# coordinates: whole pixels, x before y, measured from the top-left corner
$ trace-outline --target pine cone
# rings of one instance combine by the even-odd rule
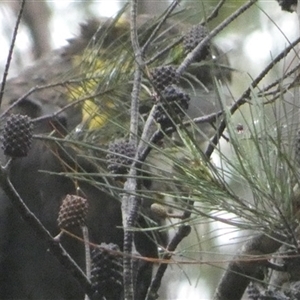
[[[284,295],[284,293],[279,290],[265,290],[258,299],[259,300],[290,300],[291,298]]]
[[[163,128],[166,128],[174,126],[174,123],[165,112],[166,110],[171,116],[174,112],[178,118],[183,118],[184,114],[183,110],[187,110],[189,105],[190,98],[188,94],[187,94],[178,87],[174,85],[171,85],[166,87],[162,93],[162,98],[161,96],[160,102],[154,115],[155,120],[160,123]]]
[[[157,107],[156,111],[154,112],[154,116],[153,116],[157,123],[159,123],[162,129],[165,129],[176,126],[175,125],[173,121],[172,121],[166,113],[166,112],[162,104],[159,104]]]
[[[261,295],[260,291],[258,289],[255,284],[252,283],[254,282],[250,282],[250,283],[247,288],[247,293],[249,300],[259,300]]]
[[[182,110],[187,110],[189,105],[190,98],[188,94],[187,94],[178,87],[175,85],[170,85],[165,88],[162,94],[164,100],[170,104],[171,104],[175,112],[179,114],[182,113]],[[176,103],[178,105],[172,105]]]
[[[91,254],[92,259],[91,274],[91,281],[93,290],[107,299],[119,299],[123,289],[123,272],[122,257],[114,254],[109,251],[121,251],[117,245],[111,243],[109,244],[102,243],[99,248],[94,248]]]
[[[169,85],[176,84],[178,84],[179,80],[179,75],[176,71],[176,68],[172,66],[163,66],[155,68],[150,72],[152,78],[152,82],[154,86],[157,90],[161,91]]]
[[[135,145],[131,142],[123,139],[118,139],[109,144],[107,158],[108,167],[109,171],[113,174],[127,174],[130,166],[131,165],[136,153],[136,149]]]
[[[183,41],[183,45],[185,50],[185,54],[189,53],[190,52],[207,36],[209,32],[208,32],[207,28],[201,25],[193,25],[190,30],[184,37]],[[210,50],[209,43],[202,48],[201,52],[197,55],[196,60],[196,61],[200,61],[205,59],[210,52]]]
[[[279,4],[280,5],[282,10],[290,12],[293,12],[297,10],[297,0],[277,0]]]
[[[86,199],[78,196],[76,195],[67,195],[64,199],[60,208],[58,219],[58,224],[59,228],[64,229],[68,229],[76,227],[84,226],[86,222],[86,218],[88,207],[88,203]]]
[[[26,115],[17,114],[13,114],[8,117],[5,125],[3,135],[3,142],[2,149],[4,150],[4,154],[8,156],[15,157],[26,157],[31,147],[32,142],[33,130],[33,124],[30,118]]]

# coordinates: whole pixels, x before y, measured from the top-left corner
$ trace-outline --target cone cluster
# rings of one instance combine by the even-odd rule
[[[150,71],[150,78],[155,90],[155,99],[157,104],[157,108],[154,114],[154,119],[160,124],[163,129],[174,126],[178,121],[184,117],[185,113],[189,106],[190,99],[189,95],[182,90],[179,86],[180,77],[175,67],[170,65],[160,66],[155,68]],[[192,27],[188,33],[184,37],[183,42],[183,46],[186,54],[190,52],[207,36],[208,32],[204,26],[200,25],[197,25]],[[209,52],[209,46],[205,46],[197,58],[199,60],[205,58]]]

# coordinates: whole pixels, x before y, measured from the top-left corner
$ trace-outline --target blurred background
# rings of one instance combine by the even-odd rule
[[[241,94],[255,76],[287,45],[299,35],[299,25],[296,13],[283,12],[276,1],[260,1],[230,25],[220,34],[215,38],[215,42],[227,53],[231,66],[234,70],[231,88],[233,98]],[[77,35],[80,23],[91,18],[108,17],[115,15],[125,2],[109,0],[103,1],[74,1],[59,0],[55,1],[27,1],[24,14],[24,18],[19,31],[11,67],[9,71],[9,77],[17,76],[18,72],[51,50],[66,45],[67,40]],[[182,258],[195,259],[195,264],[188,265],[180,264],[170,265],[166,276],[160,293],[160,299],[211,299],[214,290],[226,265],[226,260],[230,258],[241,242],[247,237],[247,233],[242,233],[235,229],[217,222],[201,223],[194,227],[193,233],[180,246],[178,250],[178,257]],[[7,1],[0,1],[0,39],[1,43],[0,74],[3,73],[15,23],[20,4],[19,1]],[[197,23],[207,16],[219,1],[200,1],[182,1],[179,9],[186,8],[186,22]],[[157,15],[163,12],[169,5],[169,1],[144,1],[139,1],[139,13]],[[209,26],[213,28],[247,1],[227,0],[218,16]],[[284,72],[294,62],[296,55],[292,53],[265,78],[263,84],[267,84]],[[237,186],[240,191],[241,195],[247,195],[247,191]],[[200,260],[206,263],[199,264]],[[214,157],[217,164],[218,158]],[[237,124],[240,122],[237,116]],[[226,143],[223,150],[226,151]]]

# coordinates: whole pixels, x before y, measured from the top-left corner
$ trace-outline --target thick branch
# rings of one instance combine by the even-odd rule
[[[125,254],[123,260],[123,265],[124,273],[123,277],[124,287],[124,299],[129,300],[134,299],[133,277],[132,266],[132,260],[130,256],[132,254],[133,240],[134,234],[131,229],[135,224],[139,209],[140,202],[136,196],[132,195],[137,189],[137,173],[135,165],[133,163],[129,173],[129,177],[124,186],[125,193],[122,199],[122,215],[124,231],[124,237],[123,250]],[[135,67],[133,87],[131,97],[131,108],[130,131],[130,140],[137,145],[138,126],[139,103],[139,99],[141,87],[143,63],[142,54],[138,39],[137,26],[137,0],[131,0],[131,17],[130,22],[131,42],[135,59]]]
[[[279,249],[282,243],[277,240],[263,234],[254,237],[245,243],[230,263],[219,284],[215,294],[213,300],[236,300],[241,299],[251,279],[257,277],[257,272],[259,267],[267,263],[267,259],[259,259],[261,256],[273,253]]]

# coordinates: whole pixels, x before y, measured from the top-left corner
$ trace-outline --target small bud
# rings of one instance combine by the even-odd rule
[[[153,203],[150,208],[152,209],[150,210],[154,213],[159,217],[164,219],[168,217],[168,214],[166,208],[162,205],[157,203]]]

